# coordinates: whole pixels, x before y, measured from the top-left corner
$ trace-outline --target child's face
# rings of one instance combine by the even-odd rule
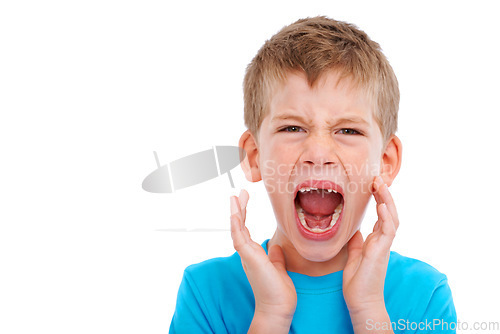
[[[373,177],[380,174],[383,149],[382,133],[374,118],[373,104],[363,92],[349,86],[349,80],[345,79],[337,85],[338,76],[334,71],[322,76],[313,89],[309,86],[304,73],[289,74],[285,84],[277,89],[270,102],[270,110],[260,126],[258,142],[258,164],[277,219],[278,227],[276,236],[284,248],[294,249],[304,258],[311,261],[327,261],[336,256],[359,227],[371,195]],[[300,192],[300,188],[336,189],[340,195],[319,190]],[[332,218],[335,222],[335,209],[342,209],[335,224],[330,228]],[[314,183],[303,184],[309,181]]]

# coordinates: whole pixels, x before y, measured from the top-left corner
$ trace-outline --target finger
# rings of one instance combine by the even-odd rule
[[[231,196],[230,199],[230,206],[231,214],[236,214],[241,213],[241,209],[239,200],[237,196]]]
[[[239,215],[231,215],[231,236],[233,240],[233,244],[234,248],[240,256],[244,271],[248,276],[250,272],[264,268],[266,262],[269,263],[269,259],[261,245],[260,245],[251,239],[249,231],[246,227],[240,228],[241,224]]]
[[[361,254],[363,245],[363,238],[360,231],[358,229],[353,236],[352,236],[347,245],[348,254],[351,255],[356,256]]]
[[[231,215],[230,219],[231,227],[231,237],[233,241],[233,246],[238,253],[240,249],[241,249],[246,242],[245,237],[241,228],[239,218],[235,215]]]
[[[376,176],[374,183],[374,188],[375,190],[373,194],[378,205],[379,204],[385,203],[392,217],[393,222],[397,230],[399,226],[399,221],[396,207],[392,196],[388,188],[387,184],[385,184],[380,176]]]
[[[383,200],[380,192],[382,187],[385,183],[383,181],[380,176],[376,176],[373,181],[372,186],[373,195],[378,205],[384,202]]]
[[[242,213],[243,221],[247,220],[246,219],[246,207],[249,199],[249,195],[247,191],[243,189],[242,189],[238,198],[239,200],[240,206]]]
[[[251,240],[248,231],[248,229],[242,227],[241,221],[239,216],[235,214],[234,214],[230,216],[231,228],[231,236],[233,240],[233,245],[236,250],[244,244]]]
[[[363,243],[363,238],[359,230],[354,234],[349,241],[347,245],[348,257],[345,268],[344,267],[344,272],[351,272],[351,273],[355,272],[359,265],[362,257]]]
[[[284,255],[282,250],[280,246],[278,245],[274,245],[270,247],[268,251],[268,255],[269,259],[273,264],[279,271],[286,272],[286,267]]]
[[[363,246],[362,260],[369,258],[373,260],[379,259],[388,256],[391,246],[396,234],[396,230],[391,216],[385,203],[381,203],[380,205],[377,205],[377,213],[379,218],[375,225],[372,233],[367,236]]]
[[[388,210],[392,217],[392,218],[397,225],[395,226],[399,225],[398,218],[397,210],[395,205],[394,200],[388,188],[387,184],[385,184],[380,188],[379,192],[382,202],[386,204]]]
[[[267,256],[261,246],[252,240],[250,233],[248,229],[245,225],[242,219],[241,210],[240,211],[239,201],[236,196],[231,196],[230,200],[231,204],[231,212],[234,213],[230,216],[231,226],[231,236],[233,240],[233,245],[235,249],[241,257],[243,262],[249,263],[253,263],[256,259],[261,258]]]
[[[396,234],[396,230],[393,220],[392,222],[392,217],[385,203],[383,203],[377,207],[378,214],[382,221],[380,230],[387,241],[389,247],[389,249]]]
[[[233,246],[240,256],[246,263],[254,257],[256,251],[259,251],[259,247],[264,253],[265,257],[265,253],[261,246],[252,240],[249,231],[241,222],[241,218],[238,214],[234,214],[230,216],[231,224],[231,236],[233,240]]]
[[[245,222],[241,211],[239,199],[235,196],[231,196],[230,199],[230,205],[231,215],[234,215],[239,217],[240,225],[240,229],[244,226],[244,222]]]
[[[249,197],[249,195],[247,191],[243,189],[240,192],[239,197],[241,208],[242,208],[246,207]]]

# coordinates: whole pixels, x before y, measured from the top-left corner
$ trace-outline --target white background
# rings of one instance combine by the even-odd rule
[[[283,26],[305,16],[324,15],[356,24],[383,47],[400,81],[401,97],[399,134],[404,146],[402,170],[391,190],[399,211],[401,225],[393,249],[405,255],[423,260],[448,275],[460,321],[500,321],[498,310],[499,203],[498,152],[500,53],[498,43],[500,28],[494,2],[319,1],[192,2],[131,1],[4,1],[0,6],[0,333],[167,333],[183,271],[188,264],[234,253],[229,232],[164,232],[164,228],[229,228],[229,180],[223,177],[171,194],[152,194],[141,190],[142,179],[156,168],[153,151],[157,151],[162,164],[219,145],[236,145],[243,130],[242,81],[246,66],[262,44]],[[248,184],[239,167],[232,172],[236,187],[248,189],[250,196],[247,224],[255,240],[259,242],[271,237],[275,226],[274,216],[262,183]],[[370,231],[376,219],[372,203],[365,219],[363,231]]]

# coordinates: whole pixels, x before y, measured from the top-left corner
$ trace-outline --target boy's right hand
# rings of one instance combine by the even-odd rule
[[[291,322],[296,308],[297,298],[295,288],[291,279],[287,274],[283,252],[280,246],[274,245],[268,250],[268,256],[261,245],[253,241],[245,224],[246,206],[250,195],[243,189],[239,197],[235,196],[230,197],[231,207],[231,235],[235,249],[241,257],[242,265],[253,291],[255,299],[255,313],[250,330],[256,330],[260,333],[268,332],[277,333],[282,331],[288,333]]]

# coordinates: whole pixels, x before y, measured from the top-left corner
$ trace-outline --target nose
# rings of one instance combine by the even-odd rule
[[[331,134],[316,134],[308,137],[305,144],[305,148],[301,159],[304,164],[309,165],[323,166],[324,165],[331,165],[329,166],[337,165],[339,160],[336,147],[333,139]]]

